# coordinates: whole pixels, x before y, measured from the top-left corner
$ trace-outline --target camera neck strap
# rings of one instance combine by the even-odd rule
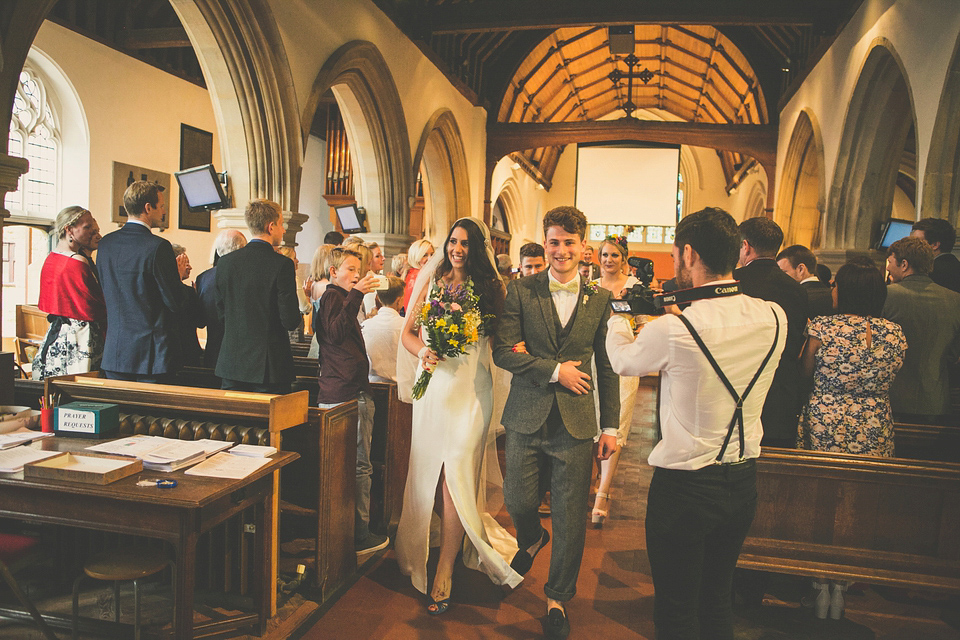
[[[770,348],[752,379],[745,389],[742,395],[738,394],[701,338],[688,319],[682,313],[678,316],[685,326],[725,387],[735,402],[736,406],[720,451],[715,460],[717,464],[721,464],[735,426],[739,429],[739,460],[743,461],[745,444],[743,409],[744,402],[770,360],[774,352],[779,339],[780,324],[776,312],[772,310],[775,321],[775,334],[773,342]]]

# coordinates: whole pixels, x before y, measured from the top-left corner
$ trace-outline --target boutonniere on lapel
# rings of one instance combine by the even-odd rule
[[[583,288],[584,290],[583,303],[585,306],[588,301],[591,294],[598,294],[600,290],[599,285],[592,281],[586,283]]]

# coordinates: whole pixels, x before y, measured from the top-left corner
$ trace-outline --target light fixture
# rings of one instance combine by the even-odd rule
[[[512,169],[515,171],[520,169],[521,167],[520,163],[515,161],[512,166]]]

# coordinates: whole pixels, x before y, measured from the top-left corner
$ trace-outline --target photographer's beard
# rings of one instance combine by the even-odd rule
[[[679,261],[675,264],[675,278],[679,289],[686,289],[694,287],[690,269],[683,263],[682,256]]]

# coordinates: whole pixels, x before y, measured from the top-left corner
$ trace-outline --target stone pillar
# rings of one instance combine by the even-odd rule
[[[234,229],[242,231],[246,236],[250,236],[244,217],[244,209],[238,208],[217,210],[213,214],[216,223],[215,227],[217,231],[227,229]],[[303,224],[309,219],[308,215],[297,212],[282,211],[286,230],[282,241],[285,246],[296,247],[296,236],[302,229]]]
[[[405,253],[414,239],[412,236],[396,234],[380,233],[360,233],[359,236],[363,238],[366,242],[376,242],[381,248],[385,257],[384,270],[389,271],[391,258],[400,253]]]
[[[28,171],[29,163],[26,159],[8,155],[5,153],[0,153],[0,244],[2,244],[4,219],[9,217],[9,212],[4,205],[6,193],[17,191],[19,178]],[[0,309],[2,309],[2,288],[0,288]],[[2,325],[0,325],[0,338],[2,338]]]

